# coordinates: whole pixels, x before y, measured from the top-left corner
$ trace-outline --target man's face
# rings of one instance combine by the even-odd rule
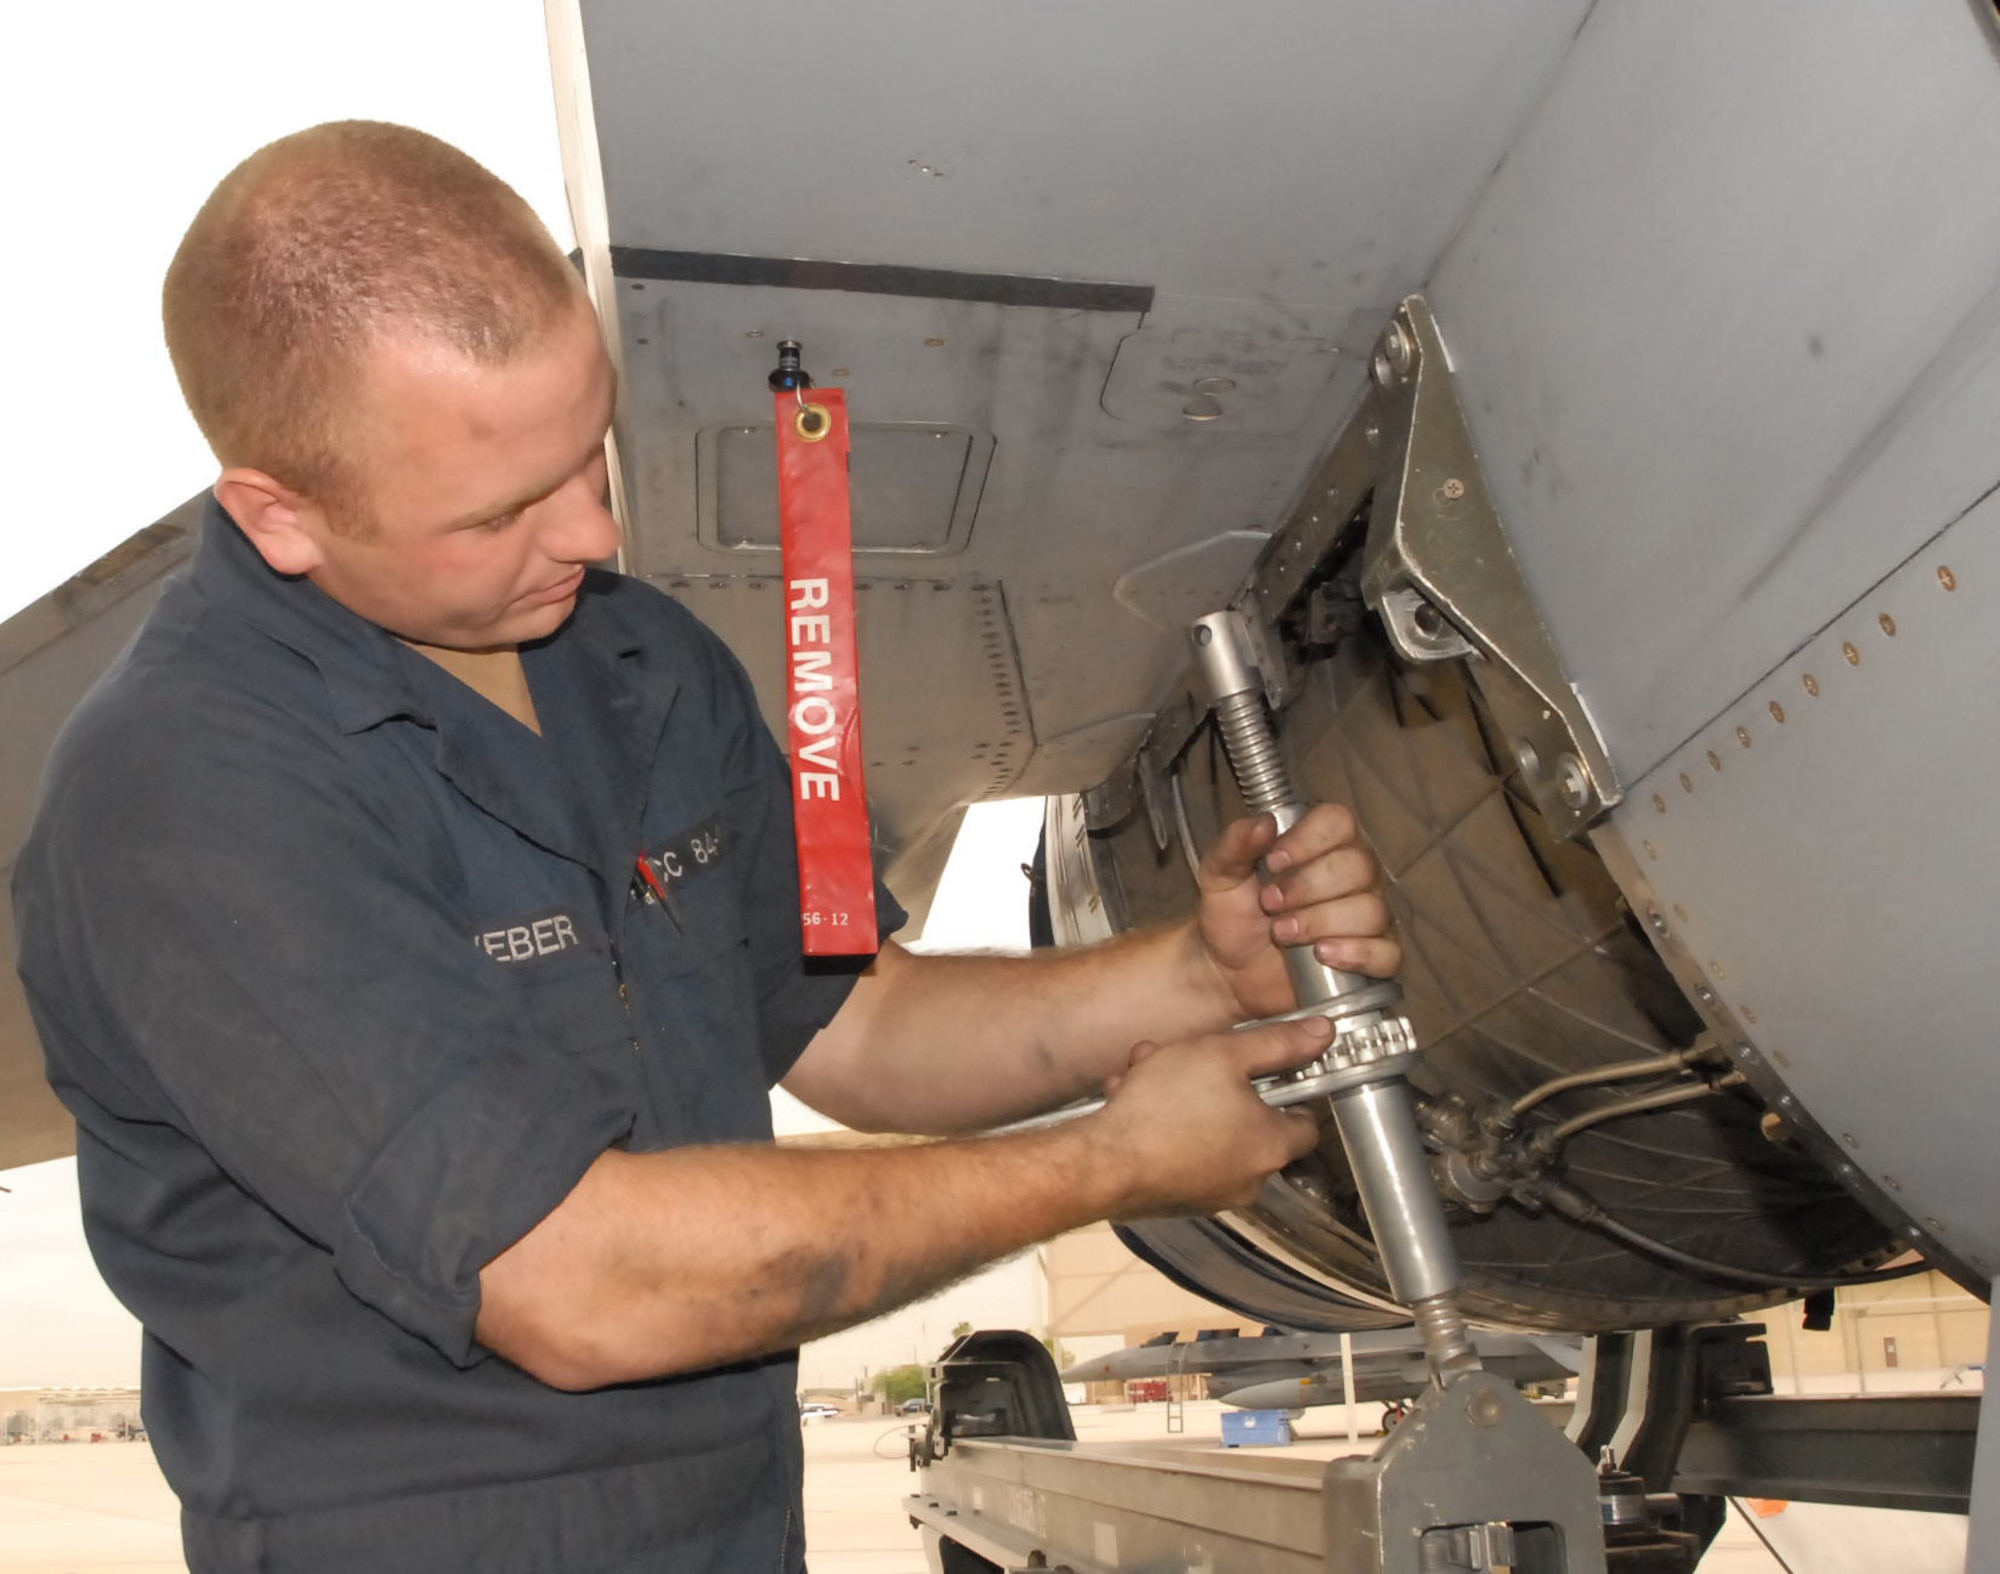
[[[349,515],[330,509],[315,532],[319,561],[307,576],[346,607],[411,642],[460,651],[490,651],[545,637],[559,628],[573,609],[584,566],[613,555],[620,535],[606,504],[605,438],[614,404],[614,379],[594,318],[582,304],[543,344],[500,366],[482,366],[449,347],[403,336],[381,338],[364,364],[355,445],[347,457],[363,491]]]

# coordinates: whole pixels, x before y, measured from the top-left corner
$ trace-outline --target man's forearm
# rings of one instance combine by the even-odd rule
[[[1315,1020],[1166,1044],[1133,1069],[1107,1109],[1057,1129],[1023,1136],[857,1150],[691,1147],[649,1154],[603,1153],[559,1207],[482,1270],[479,1341],[550,1385],[583,1388],[722,1365],[787,1348],[926,1294],[995,1259],[1094,1219],[1214,1211],[1248,1205],[1274,1172],[1316,1145],[1313,1117],[1266,1108],[1251,1089],[1252,1078],[1301,1063],[1325,1047],[1332,1027]]]
[[[554,1386],[578,1389],[716,1366],[777,1351],[863,1320],[943,1287],[985,1263],[1117,1210],[1122,1189],[1117,1168],[1076,1131],[1002,1139],[867,1150],[699,1147],[641,1155],[612,1152],[602,1156],[543,1228],[486,1267],[479,1340]]]
[[[1233,1003],[1202,952],[1190,924],[1129,934],[1090,948],[1008,956],[887,954],[834,1024],[817,1039],[784,1085],[803,1100],[855,1129],[942,1133],[980,1129],[1090,1093],[1124,1068],[1135,1041],[1173,1039],[1234,1025]]]

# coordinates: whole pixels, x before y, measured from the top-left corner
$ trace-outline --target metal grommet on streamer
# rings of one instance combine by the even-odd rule
[[[831,421],[827,410],[822,404],[802,402],[794,421],[795,429],[801,440],[810,443],[818,442],[827,436],[831,429]]]

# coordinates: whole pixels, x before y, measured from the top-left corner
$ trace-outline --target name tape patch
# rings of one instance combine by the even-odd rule
[[[719,816],[712,816],[699,824],[670,838],[658,848],[642,851],[639,857],[641,867],[631,883],[630,897],[644,903],[656,902],[659,896],[679,883],[713,867],[723,858],[725,848]]]
[[[574,914],[567,909],[475,934],[475,943],[496,961],[510,965],[525,963],[556,955],[582,945]]]

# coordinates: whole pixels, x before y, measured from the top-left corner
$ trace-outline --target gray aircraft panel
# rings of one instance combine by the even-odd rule
[[[2000,273],[2000,207],[1981,198],[2000,159],[2000,72],[1990,8],[1959,0],[1869,0],[1832,7],[1708,4],[1600,6],[1445,259],[1429,293],[1456,364],[1490,485],[1556,640],[1628,780],[1646,772],[1869,584],[1972,502],[1990,479],[1983,443],[1909,444],[1905,437],[1963,368],[1966,345],[1996,310],[1992,283]]]
[[[2000,932],[1993,835],[1974,808],[2000,768],[2000,717],[1992,677],[1994,611],[2000,603],[2000,493],[1935,538],[1638,785],[1618,824],[1643,861],[1675,941],[1701,963],[1717,1001],[1854,1165],[1961,1261],[1986,1278],[2000,1270],[2000,1216],[1993,1210],[1994,936]]]
[[[166,576],[187,557],[202,498],[196,498],[167,515],[0,625],[0,890],[7,884],[32,819],[46,754],[68,712],[132,636]],[[39,1045],[14,968],[15,934],[11,902],[0,898],[0,1168],[68,1155],[74,1144],[72,1121],[45,1084]]]
[[[740,423],[754,448],[772,417],[764,382],[780,337],[803,340],[809,371],[848,390],[855,438],[855,513],[863,574],[979,577],[1004,591],[1036,753],[1015,791],[1084,789],[1118,766],[1177,665],[1177,637],[1117,592],[1120,581],[1199,541],[1275,526],[1361,386],[1364,351],[1393,300],[1423,280],[1567,48],[1587,5],[1295,4],[1244,16],[1175,0],[1152,6],[939,8],[888,0],[821,14],[765,3],[718,9],[585,0],[583,12],[619,283],[616,313],[626,375],[619,430],[634,518],[633,567],[656,578],[771,572],[772,557],[723,544],[770,534],[715,517],[730,511],[721,432]],[[866,725],[898,734],[956,736],[956,697],[940,684],[887,686],[865,660]],[[977,498],[906,459],[910,429],[926,424],[985,447]],[[983,285],[934,278],[840,289],[792,283],[782,259],[979,274]],[[953,786],[933,773],[926,790],[898,760],[884,767],[885,800]],[[1049,280],[1062,284],[1065,304],[1042,306],[982,298]],[[1206,598],[1226,596],[1241,564],[1218,553]],[[721,630],[733,641],[770,636],[733,622]]]
[[[1314,463],[1321,436],[1356,399],[1364,363],[1335,347],[1345,325],[1327,310],[1163,297],[1152,312],[1070,310],[677,280],[625,279],[619,295],[626,373],[618,431],[633,505],[629,566],[665,585],[777,573],[775,489],[768,474],[772,401],[765,383],[780,336],[799,336],[822,383],[847,387],[853,434],[853,502],[858,573],[928,581],[980,579],[1004,590],[1023,709],[1037,739],[1092,734],[1097,742],[1051,756],[1059,788],[1099,781],[1122,757],[1133,733],[1101,724],[1152,708],[1179,651],[1179,627],[1156,622],[1118,592],[1127,574],[1190,542],[1275,527]],[[888,663],[917,650],[884,634],[863,666],[865,723],[872,732],[958,737],[963,697],[943,683],[892,683]],[[761,677],[777,682],[778,624],[746,603],[702,597],[697,604]],[[1226,377],[1235,386],[1218,401],[1246,420],[1191,421],[1180,414],[1202,377]],[[949,642],[977,656],[983,632],[971,621],[929,629],[926,660]],[[1213,558],[1209,599],[1242,574],[1247,558]],[[885,775],[874,780],[879,805],[894,794]],[[932,816],[964,800],[929,797]]]
[[[1295,0],[1243,10],[1184,0],[1081,6],[1048,0],[987,7],[884,0],[821,10],[777,0],[664,8],[650,0],[584,0],[583,13],[613,238],[624,245],[1135,282],[1195,295],[1384,306],[1425,275],[1589,9],[1587,0],[1519,6]]]

